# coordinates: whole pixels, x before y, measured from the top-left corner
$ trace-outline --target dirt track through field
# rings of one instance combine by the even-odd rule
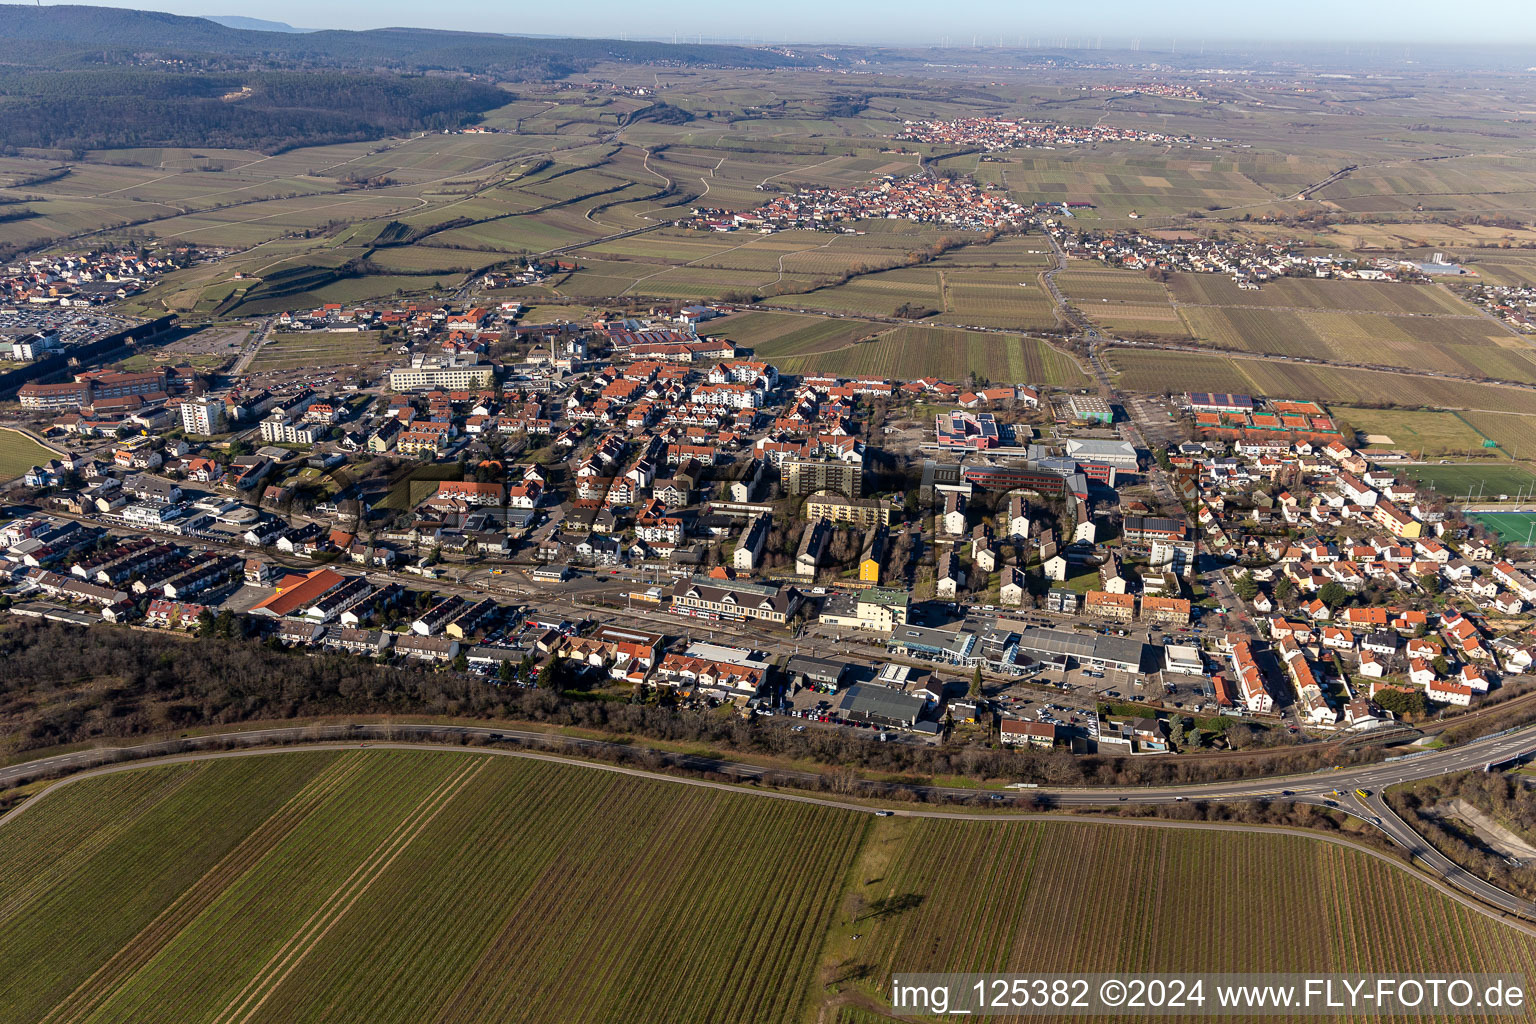
[[[492,760],[488,757],[476,758],[423,799],[385,840],[381,842],[281,948],[214,1020],[214,1024],[244,1024],[253,1017],[293,970],[297,968],[376,881],[437,816]]]
[[[367,760],[365,756],[351,755],[337,758],[198,880],[43,1018],[42,1024],[71,1024],[84,1019],[166,946],[241,877],[273,849],[359,771]]]

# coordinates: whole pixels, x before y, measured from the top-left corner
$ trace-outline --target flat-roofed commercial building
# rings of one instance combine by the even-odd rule
[[[864,723],[887,728],[910,728],[915,725],[927,705],[927,701],[921,697],[876,684],[863,683],[848,687],[837,704],[836,714],[846,721]]]
[[[1068,406],[1073,418],[1079,421],[1109,424],[1113,422],[1113,408],[1103,397],[1087,395],[1073,395],[1068,398]]]
[[[853,594],[833,594],[823,602],[819,618],[822,623],[837,628],[859,629],[888,633],[907,623],[910,598],[907,591],[888,588],[872,587]]]

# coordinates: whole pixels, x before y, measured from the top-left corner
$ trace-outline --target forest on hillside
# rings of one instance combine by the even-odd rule
[[[395,70],[443,70],[488,74],[510,81],[558,79],[604,61],[738,67],[798,66],[806,62],[774,51],[730,45],[667,44],[632,40],[551,38],[417,28],[389,28],[360,31],[319,31],[300,34],[232,28],[203,18],[118,8],[75,5],[34,6],[0,3],[0,39],[5,41],[3,64],[57,67],[134,64],[175,54],[182,65],[209,68],[385,68]]]
[[[338,72],[273,72],[206,75],[124,69],[102,69],[39,74],[22,72],[0,73],[0,144],[8,153],[23,148],[82,150],[139,147],[192,147],[251,149],[271,154],[299,146],[363,140],[411,131],[451,128],[477,121],[481,113],[508,102],[509,94],[487,83],[448,78]]]

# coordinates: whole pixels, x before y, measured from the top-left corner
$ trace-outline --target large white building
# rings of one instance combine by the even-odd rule
[[[389,388],[396,391],[408,391],[432,388],[463,389],[488,386],[494,381],[494,367],[490,364],[446,365],[424,364],[419,367],[399,367],[391,369],[389,375]]]
[[[195,399],[182,403],[181,410],[183,430],[188,434],[203,436],[209,436],[224,432],[226,423],[224,402]]]
[[[326,425],[300,421],[289,422],[280,418],[272,417],[261,421],[260,428],[262,441],[270,443],[305,444],[314,444],[330,429]]]
[[[693,401],[706,405],[718,405],[739,409],[758,408],[762,402],[762,393],[754,386],[730,382],[715,384],[708,384],[695,388],[692,395]]]

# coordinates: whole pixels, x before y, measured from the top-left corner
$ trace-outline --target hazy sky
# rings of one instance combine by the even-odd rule
[[[1441,0],[1296,0],[1274,4],[1234,0],[978,0],[943,3],[924,0],[779,0],[745,4],[728,0],[568,0],[556,3],[483,0],[437,0],[430,4],[400,0],[118,0],[110,5],[163,10],[184,14],[237,14],[320,28],[363,28],[403,25],[539,34],[664,37],[676,33],[690,37],[838,42],[970,44],[974,36],[987,45],[1032,41],[1122,45],[1139,36],[1143,48],[1165,48],[1176,40],[1180,52],[1219,39],[1518,43],[1536,40],[1536,3],[1531,0],[1481,0],[1472,4]]]

